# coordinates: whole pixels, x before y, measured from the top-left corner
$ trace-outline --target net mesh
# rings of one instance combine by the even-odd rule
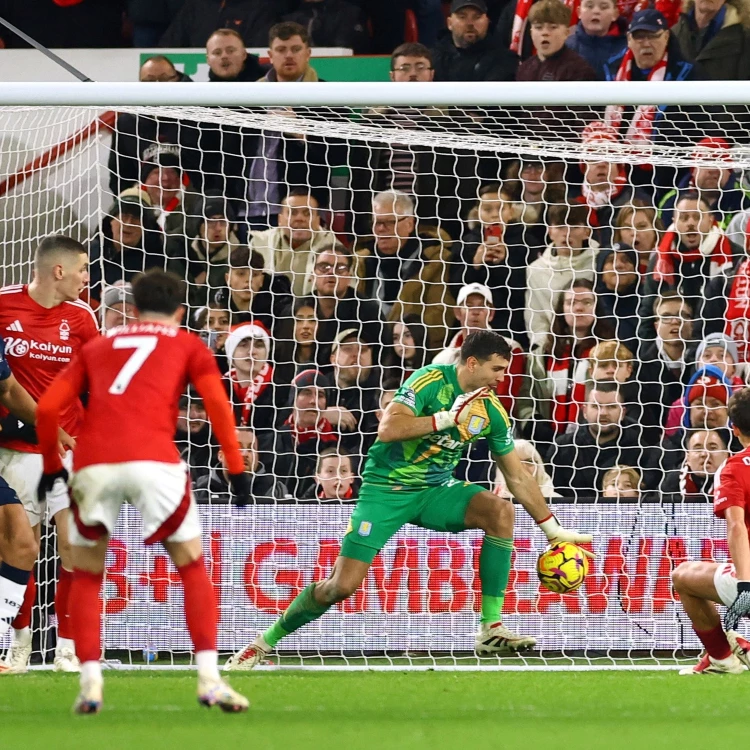
[[[727,560],[725,526],[711,514],[713,472],[735,446],[727,429],[726,397],[745,383],[748,299],[746,241],[750,191],[744,176],[750,159],[747,107],[638,108],[611,106],[294,108],[124,107],[112,122],[94,108],[4,108],[0,198],[3,283],[28,281],[33,250],[43,236],[58,231],[85,241],[91,260],[90,298],[105,329],[133,314],[125,283],[145,267],[168,267],[187,281],[188,323],[216,352],[253,474],[253,505],[233,506],[216,443],[199,399],[189,392],[182,401],[176,441],[190,470],[205,532],[205,554],[220,607],[220,649],[234,652],[272,622],[301,588],[331,571],[382,412],[406,377],[426,364],[457,362],[460,343],[470,331],[491,326],[512,341],[511,369],[497,392],[512,421],[519,452],[562,523],[595,534],[596,562],[581,591],[563,597],[540,589],[534,568],[544,537],[518,507],[513,570],[504,608],[505,624],[539,639],[539,648],[519,662],[525,666],[670,663],[694,655],[700,646],[671,587],[669,574],[683,559]],[[472,653],[481,591],[477,572],[480,532],[445,535],[408,526],[387,543],[358,594],[278,647],[279,664],[472,666],[482,663]],[[110,551],[105,589],[104,645],[112,660],[177,664],[189,656],[178,578],[162,550],[143,547],[136,511],[125,508]],[[49,662],[56,635],[52,595],[57,568],[54,527],[45,525],[33,658]],[[468,447],[456,475],[507,496],[506,484],[482,439]],[[313,369],[325,380],[320,403],[305,406],[294,378]]]

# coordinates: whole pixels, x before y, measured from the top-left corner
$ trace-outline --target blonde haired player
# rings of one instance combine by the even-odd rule
[[[88,284],[88,253],[78,241],[62,235],[51,235],[42,240],[35,253],[33,278],[30,284],[8,286],[0,289],[0,334],[4,337],[8,362],[20,384],[36,402],[58,373],[62,371],[88,341],[98,336],[98,325],[92,309],[78,298]],[[54,665],[55,671],[74,672],[79,670],[70,630],[68,608],[72,563],[67,531],[68,495],[60,486],[39,501],[35,490],[42,473],[42,458],[32,430],[28,427],[15,434],[4,431],[0,435],[0,473],[17,492],[33,529],[38,547],[41,523],[48,518],[57,526],[58,552],[62,561],[55,596],[55,610],[58,624]],[[28,581],[26,597],[13,625],[12,645],[0,668],[0,675],[26,672],[32,647],[31,610],[36,595],[33,572]],[[83,410],[80,400],[76,398],[61,416],[60,425],[68,434],[76,436]]]
[[[78,357],[59,375],[37,405],[37,428],[44,459],[44,474],[38,490],[41,496],[67,476],[56,449],[58,416],[85,391],[89,394],[84,419],[78,436],[70,485],[74,523],[70,530],[75,568],[71,592],[76,607],[71,612],[76,652],[81,661],[80,692],[73,709],[80,714],[98,713],[102,705],[101,636],[101,590],[108,542],[123,503],[130,502],[141,512],[145,544],[162,543],[175,565],[183,585],[185,618],[196,653],[199,703],[208,706],[217,705],[228,712],[246,711],[249,702],[220,679],[217,660],[217,609],[213,590],[202,558],[201,529],[186,465],[181,461],[174,441],[180,396],[191,383],[202,398],[225,458],[231,485],[240,502],[249,502],[249,485],[230,409],[213,354],[197,336],[180,330],[185,287],[177,276],[154,268],[133,281],[133,294],[139,321],[109,330],[106,336],[88,344]]]
[[[507,339],[492,331],[484,330],[468,334],[461,347],[459,364],[427,366],[416,371],[398,390],[378,426],[378,438],[368,454],[358,500],[331,575],[324,581],[312,583],[300,593],[276,623],[227,662],[227,669],[247,670],[259,663],[282,638],[323,615],[330,607],[352,595],[361,585],[375,556],[395,533],[407,523],[438,531],[459,532],[468,529],[482,529],[485,533],[478,562],[482,597],[480,629],[475,638],[475,649],[479,655],[514,653],[534,647],[536,638],[514,633],[502,623],[502,609],[511,566],[514,517],[513,504],[478,485],[456,479],[453,474],[467,444],[485,437],[512,494],[535,520],[550,541],[589,542],[592,536],[563,529],[550,511],[535,479],[525,471],[515,450],[509,419],[493,390],[504,378],[511,354]]]

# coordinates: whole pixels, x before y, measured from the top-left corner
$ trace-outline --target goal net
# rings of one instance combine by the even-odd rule
[[[250,506],[233,504],[221,457],[198,396],[188,392],[181,403],[176,443],[189,467],[205,535],[205,557],[220,609],[219,650],[235,652],[273,622],[305,585],[330,573],[350,518],[382,413],[410,373],[429,363],[454,364],[467,334],[487,327],[502,333],[511,343],[510,371],[498,388],[521,458],[563,525],[593,534],[596,557],[581,589],[557,595],[540,587],[535,564],[547,540],[518,504],[512,570],[503,608],[504,624],[539,641],[524,657],[479,659],[473,653],[481,603],[480,530],[451,534],[407,525],[386,543],[357,594],[280,644],[271,661],[283,665],[477,668],[671,666],[695,655],[701,647],[672,588],[670,574],[683,560],[728,560],[725,524],[712,513],[713,474],[736,446],[729,429],[726,401],[746,381],[748,303],[747,223],[750,216],[750,110],[732,97],[653,83],[645,90],[625,84],[535,89],[478,88],[475,96],[425,84],[351,88],[349,99],[325,83],[317,106],[297,84],[247,88],[218,105],[215,86],[123,87],[122,95],[86,87],[88,106],[5,106],[0,109],[3,137],[0,238],[5,284],[30,280],[34,247],[47,233],[62,232],[84,241],[91,258],[89,297],[106,329],[133,315],[128,280],[150,266],[172,269],[186,281],[186,323],[214,349],[234,409],[254,491]],[[110,548],[104,592],[104,646],[112,663],[180,665],[190,658],[179,579],[161,547],[144,547],[136,510],[124,508]],[[35,663],[49,663],[55,639],[53,594],[58,567],[53,526],[46,525],[39,568],[40,590],[33,617]],[[456,477],[509,497],[485,437],[465,448]],[[435,437],[432,453],[455,448],[449,436]],[[352,531],[366,541],[373,529],[366,522]],[[431,456],[413,455],[414,470]]]

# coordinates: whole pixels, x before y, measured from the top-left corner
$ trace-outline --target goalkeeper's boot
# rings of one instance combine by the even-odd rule
[[[224,669],[228,671],[247,671],[251,670],[266,659],[272,649],[264,640],[260,633],[254,641],[229,658],[225,664]]]
[[[537,642],[534,637],[516,634],[501,623],[483,624],[475,639],[475,650],[478,655],[510,655],[533,648]]]
[[[735,656],[744,664],[746,668],[750,669],[750,642],[741,636],[735,631],[729,630],[726,634],[731,648]]]
[[[0,664],[0,675],[7,674],[21,674],[27,672],[32,649],[32,637],[30,628],[25,628],[22,630],[14,631],[12,643],[10,648],[4,659]]]
[[[94,714],[99,713],[102,707],[103,699],[103,682],[99,679],[93,679],[82,681],[79,694],[75,701],[72,709],[74,714]]]
[[[687,668],[680,670],[679,675],[686,675],[719,674],[740,674],[746,671],[746,667],[734,653],[726,659],[719,661],[715,660],[706,653],[704,653],[698,663],[692,667]]]
[[[56,653],[53,664],[53,671],[64,673],[80,673],[80,662],[73,649],[67,647],[59,649]]]
[[[224,680],[208,677],[199,676],[198,685],[198,702],[202,705],[208,707],[219,706],[224,712],[237,713],[246,711],[250,705],[248,699],[243,696],[230,687]]]

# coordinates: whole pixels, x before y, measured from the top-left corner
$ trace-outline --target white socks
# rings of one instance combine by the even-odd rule
[[[215,680],[219,680],[220,676],[218,668],[218,655],[217,651],[207,651],[196,652],[195,659],[199,676],[205,678]]]
[[[0,577],[0,636],[3,636],[10,628],[11,624],[16,617],[24,599],[25,592],[27,587],[26,583],[23,584],[17,583],[4,577]]]
[[[103,682],[101,664],[98,660],[96,661],[89,661],[82,663],[80,678],[81,686],[88,682]]]

